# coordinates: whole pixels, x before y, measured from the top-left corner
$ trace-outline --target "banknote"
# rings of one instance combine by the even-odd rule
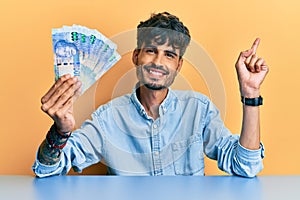
[[[84,26],[74,24],[71,26],[64,26],[60,28],[56,28],[52,29],[52,40],[54,56],[54,64],[55,80],[65,74],[70,74],[73,76],[78,76],[82,83],[82,94],[91,86],[107,71],[118,61],[121,57],[117,51],[117,45],[95,29],[90,29]]]

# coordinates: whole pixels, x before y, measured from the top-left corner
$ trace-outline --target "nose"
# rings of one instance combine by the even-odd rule
[[[153,62],[156,66],[160,66],[164,63],[162,63],[163,59],[163,53],[159,51],[158,52],[155,56]]]

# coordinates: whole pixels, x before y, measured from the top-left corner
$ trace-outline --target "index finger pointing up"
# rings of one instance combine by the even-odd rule
[[[256,51],[258,47],[260,42],[260,38],[256,38],[256,39],[253,44],[251,48],[252,52],[252,55],[256,54]]]

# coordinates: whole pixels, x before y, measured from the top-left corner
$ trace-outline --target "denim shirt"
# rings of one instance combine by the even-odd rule
[[[40,177],[66,174],[72,166],[78,172],[91,165],[104,160],[108,170],[108,174],[117,175],[204,175],[204,156],[216,160],[220,169],[230,174],[252,177],[262,170],[263,166],[262,160],[264,152],[262,143],[259,150],[249,150],[239,145],[239,135],[232,134],[224,125],[220,117],[220,113],[207,97],[199,93],[191,91],[177,91],[169,89],[167,96],[159,107],[159,117],[155,120],[147,114],[137,97],[135,88],[132,94],[121,96],[98,108],[92,115],[91,119],[84,122],[80,128],[73,132],[62,152],[60,161],[54,165],[49,166],[41,164],[36,157],[33,169],[36,175]]]

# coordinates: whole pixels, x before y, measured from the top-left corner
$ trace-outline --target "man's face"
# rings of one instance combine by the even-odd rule
[[[175,78],[177,74],[180,70],[182,65],[182,59],[179,58],[179,53],[180,53],[179,49],[175,49],[167,44],[167,43],[162,45],[158,45],[154,43],[150,44],[146,44],[144,43],[140,50],[135,50],[132,57],[133,61],[136,65],[136,69],[137,77],[141,84],[145,85],[149,89],[156,90],[160,90],[169,87],[173,83]]]

